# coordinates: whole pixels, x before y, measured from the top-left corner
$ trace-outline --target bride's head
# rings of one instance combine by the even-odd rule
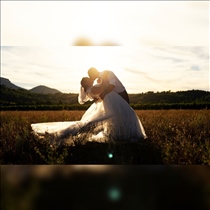
[[[88,70],[88,74],[91,79],[96,80],[94,79],[98,78],[99,74],[98,70],[96,68],[92,67]]]
[[[86,92],[89,87],[92,87],[94,81],[88,77],[83,77],[81,81],[81,86],[84,88],[85,92]]]

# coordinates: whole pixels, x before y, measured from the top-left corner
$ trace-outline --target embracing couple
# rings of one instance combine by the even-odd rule
[[[42,137],[46,135],[53,135],[52,139],[56,142],[63,142],[63,141],[71,143],[76,142],[74,141],[85,143],[89,141],[106,142],[138,142],[142,139],[147,138],[142,124],[138,116],[129,104],[129,98],[124,86],[112,71],[105,70],[107,71],[100,72],[95,68],[89,68],[88,73],[89,77],[82,77],[81,84],[78,100],[81,105],[88,101],[95,101],[91,105],[85,112],[80,120],[76,121],[37,123],[31,125],[35,134]],[[97,80],[97,84],[93,85],[96,78]]]
[[[129,99],[128,94],[124,86],[113,72],[107,70],[100,72],[95,68],[91,67],[88,71],[89,77],[83,77],[81,81],[81,85],[80,92],[78,98],[79,103],[83,104],[88,101],[94,101],[94,102],[85,113],[80,121],[84,121],[98,123],[97,128],[101,127],[100,128],[102,139],[118,141],[135,142],[139,141],[141,139],[145,139],[146,135],[144,129],[140,120],[135,112],[129,104]],[[93,85],[93,83],[97,78],[97,84]]]
[[[85,92],[87,92],[87,89],[91,87],[92,87],[92,92],[94,93],[96,93],[92,95],[98,94],[98,97],[93,99],[97,100],[101,99],[103,100],[106,95],[112,91],[114,91],[119,94],[122,98],[124,98],[127,102],[129,105],[129,97],[127,92],[125,88],[121,82],[112,71],[104,70],[106,71],[100,72],[95,68],[93,67],[88,70],[89,79],[88,77],[84,77],[81,81],[81,85]],[[87,98],[84,97],[84,99],[80,98],[79,99],[79,103],[83,104]],[[97,81],[97,83],[101,85],[95,85],[93,88],[93,83],[95,79],[99,79]]]

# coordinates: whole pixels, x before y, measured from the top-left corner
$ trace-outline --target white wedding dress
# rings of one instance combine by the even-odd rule
[[[84,144],[88,141],[105,142],[137,142],[141,139],[145,139],[146,135],[144,129],[140,120],[132,108],[120,95],[113,91],[106,95],[104,99],[94,103],[90,106],[79,121],[52,122],[31,124],[32,129],[34,133],[40,137],[50,137],[49,139],[54,142],[65,142],[69,144],[74,144],[77,142]],[[91,95],[91,87],[87,92],[90,101],[97,95]]]

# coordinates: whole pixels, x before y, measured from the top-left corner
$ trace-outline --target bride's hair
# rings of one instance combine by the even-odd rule
[[[93,81],[88,77],[83,77],[80,83],[81,83],[80,92],[79,91],[78,101],[80,104],[84,104],[85,102],[89,100],[93,100],[86,92],[89,87],[93,84]]]
[[[84,88],[85,92],[86,92],[88,88],[93,84],[90,84],[94,82],[88,77],[83,77],[80,83],[82,84],[80,85]]]

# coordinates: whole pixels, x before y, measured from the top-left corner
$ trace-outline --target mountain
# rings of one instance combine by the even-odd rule
[[[29,90],[29,92],[36,93],[48,94],[49,93],[53,94],[56,93],[62,93],[59,90],[51,88],[46,86],[41,85],[36,87],[35,87]],[[17,86],[10,81],[10,80],[6,78],[0,77],[0,85],[3,85],[7,87],[7,88],[11,88],[16,90],[18,89],[22,89],[27,90],[23,88],[22,88],[18,86]]]
[[[56,89],[51,88],[41,85],[36,87],[35,87],[29,90],[30,92],[35,93],[49,94],[50,92],[50,94],[61,93],[61,92]]]
[[[17,86],[10,82],[10,80],[6,78],[0,77],[0,85],[4,85],[9,88],[16,89],[25,89],[23,88],[22,88],[18,86]]]

